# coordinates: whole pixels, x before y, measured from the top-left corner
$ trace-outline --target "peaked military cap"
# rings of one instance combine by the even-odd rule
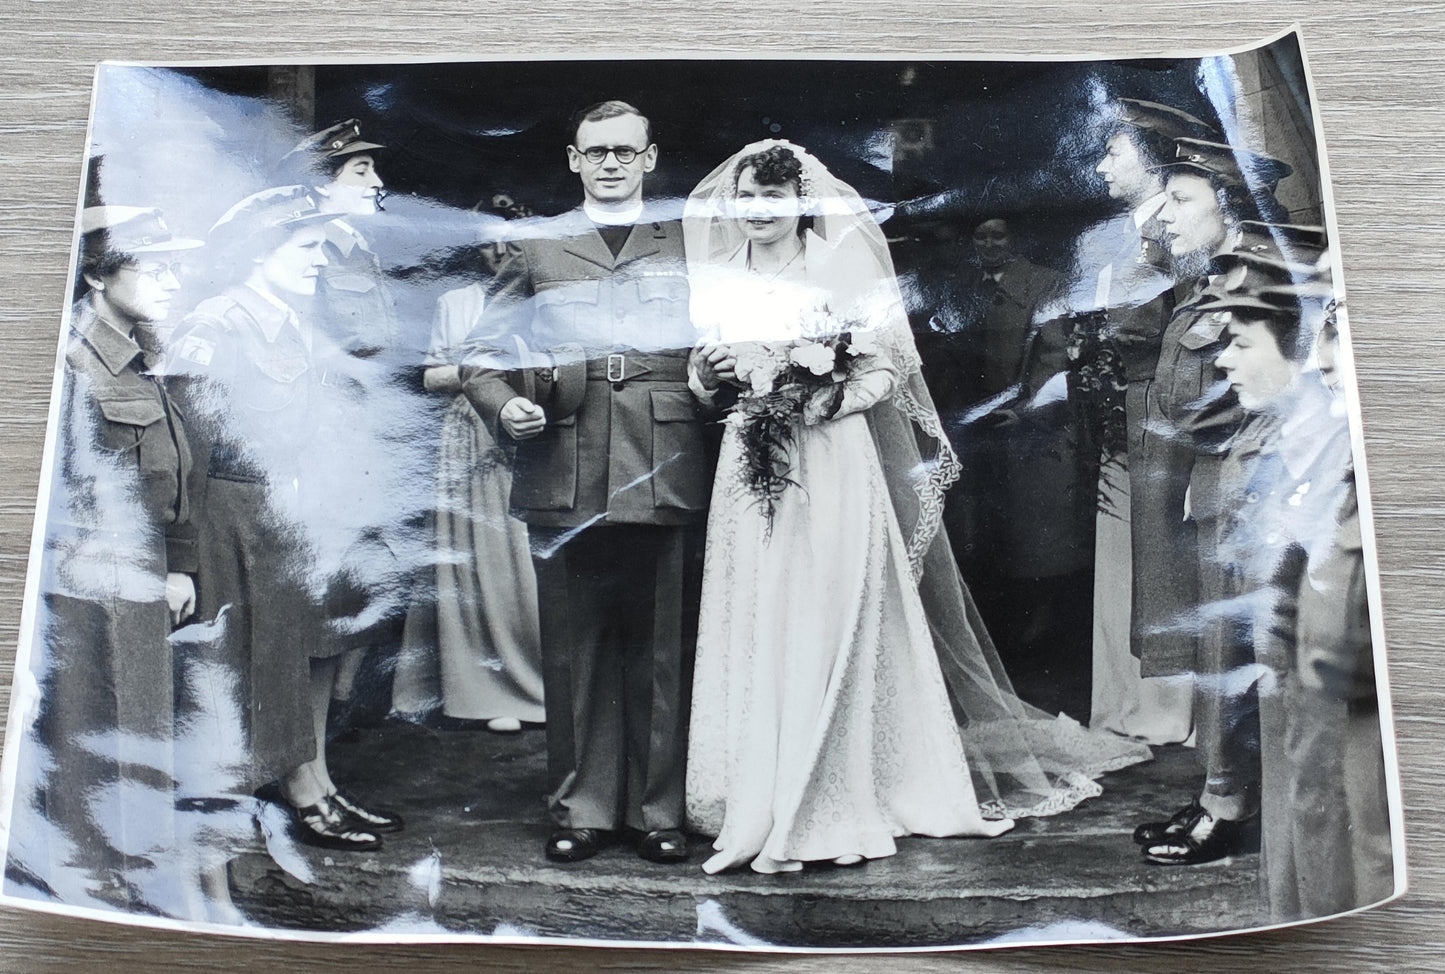
[[[350,155],[382,149],[386,146],[362,139],[360,122],[353,118],[338,123],[309,136],[289,151],[281,160],[281,166],[297,166],[320,160],[336,160]]]
[[[253,238],[272,230],[292,231],[311,224],[327,222],[336,218],[336,214],[321,211],[315,198],[307,187],[296,185],[265,189],[241,200],[224,213],[211,229],[208,236],[210,242],[222,249],[234,248]]]
[[[1319,276],[1314,260],[1308,261],[1293,259],[1276,249],[1266,250],[1237,250],[1218,255],[1212,261],[1211,269],[1235,282],[1229,289],[1236,290],[1242,287],[1259,287],[1300,282]]]
[[[1322,305],[1335,298],[1329,270],[1321,268],[1319,261],[1304,262],[1290,259],[1276,249],[1264,250],[1238,250],[1215,257],[1214,266],[1219,272],[1206,290],[1199,311],[1252,311],[1257,314],[1298,315],[1307,304]]]
[[[1219,132],[1212,125],[1188,113],[1157,102],[1121,97],[1118,101],[1120,108],[1120,123],[1131,127],[1151,131],[1172,140],[1189,137],[1196,138],[1218,138]]]
[[[1322,252],[1303,277],[1298,276],[1288,283],[1270,283],[1261,285],[1256,293],[1259,298],[1271,303],[1293,307],[1297,304],[1307,308],[1327,305],[1337,299],[1328,251]]]
[[[1324,251],[1328,244],[1327,232],[1323,226],[1313,225],[1270,223],[1246,220],[1241,222],[1240,227],[1248,234],[1259,236],[1269,236],[1282,245],[1287,244],[1315,253]]]
[[[1269,318],[1286,319],[1300,316],[1300,301],[1292,296],[1288,301],[1270,300],[1251,292],[1241,292],[1206,293],[1207,297],[1194,309],[1199,313],[1223,313],[1249,319]]]
[[[1309,295],[1302,289],[1301,296],[1313,296],[1315,291],[1332,292],[1323,227],[1265,223],[1257,221],[1242,221],[1243,238],[1231,251],[1213,258],[1211,269],[1226,275],[1245,273],[1249,275],[1246,286],[1256,290],[1278,286],[1297,286],[1301,288],[1310,282]]]
[[[1247,186],[1246,171],[1267,191],[1272,192],[1279,181],[1292,172],[1292,167],[1280,160],[1246,149],[1223,143],[1191,138],[1179,138],[1175,140],[1176,154],[1175,159],[1156,168],[1163,172],[1183,171],[1218,180],[1227,185]]]
[[[117,205],[101,205],[84,208],[81,218],[81,232],[87,238],[103,232],[105,236],[105,249],[128,255],[182,251],[201,247],[205,243],[198,239],[175,237],[158,208]]]

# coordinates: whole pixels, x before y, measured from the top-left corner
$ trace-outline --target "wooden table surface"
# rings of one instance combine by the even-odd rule
[[[1445,507],[1445,463],[1438,434],[1445,411],[1445,278],[1441,275],[1445,195],[1445,3],[1367,4],[1352,0],[1289,0],[1285,2],[1141,0],[1127,4],[933,0],[718,3],[714,0],[665,0],[584,6],[549,0],[483,3],[442,0],[295,2],[5,0],[0,6],[0,310],[5,348],[0,373],[0,685],[10,682],[94,65],[102,59],[172,60],[411,56],[516,58],[544,54],[876,52],[981,56],[1201,53],[1247,44],[1293,23],[1301,25],[1323,118],[1346,270],[1380,554],[1405,800],[1411,888],[1406,898],[1384,909],[1309,928],[1180,944],[876,956],[748,956],[701,952],[463,946],[347,947],[178,935],[0,909],[0,972],[293,971],[542,971],[565,970],[825,971],[1066,970],[1163,971],[1445,970],[1445,820],[1433,795],[1445,769],[1434,667],[1445,623],[1438,530]]]

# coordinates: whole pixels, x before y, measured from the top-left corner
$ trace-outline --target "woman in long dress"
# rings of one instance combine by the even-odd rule
[[[393,709],[402,714],[426,713],[439,708],[446,717],[484,721],[493,732],[515,732],[526,722],[544,722],[536,583],[524,524],[510,515],[511,459],[497,443],[460,389],[458,366],[464,344],[480,318],[485,296],[480,283],[441,294],[424,376],[427,389],[451,397],[442,419],[438,445],[435,526],[436,549],[435,592],[422,592],[410,609],[393,692]]]
[[[922,381],[885,240],[861,198],[797,145],[772,140],[748,147],[715,170],[691,195],[684,220],[695,316],[705,335],[697,380],[703,388],[738,386],[738,402],[728,417],[709,520],[687,772],[687,809],[690,826],[718,838],[704,870],[714,872],[747,863],[761,873],[797,870],[807,861],[855,862],[892,855],[900,835],[996,836],[1013,827],[1008,814],[1061,810],[1098,791],[1081,765],[1064,776],[1048,775],[1035,746],[1061,751],[1052,722],[1030,714],[1011,692],[939,528],[943,493],[959,471]],[[998,799],[981,808],[969,765],[972,757]],[[1104,764],[1119,767],[1142,756],[1116,749]],[[976,732],[965,745],[955,707]]]
[[[1144,416],[1167,318],[1165,297],[1172,285],[1157,215],[1165,200],[1159,165],[1175,153],[1174,137],[1209,129],[1201,120],[1163,105],[1120,98],[1118,116],[1095,169],[1105,182],[1109,196],[1127,208],[1085,230],[1075,245],[1076,282],[1071,305],[1075,310],[1108,312],[1104,341],[1117,355],[1117,373],[1110,378],[1126,382],[1120,442],[1105,444],[1099,470],[1095,544],[1091,726],[1153,744],[1180,743],[1192,733],[1192,683],[1178,676],[1141,676],[1141,644],[1179,639],[1178,634],[1150,632],[1148,625],[1136,625],[1135,605],[1144,598],[1157,599],[1162,579],[1147,570],[1134,573],[1134,549],[1154,542],[1136,534],[1132,479],[1142,479],[1140,460],[1148,437]]]

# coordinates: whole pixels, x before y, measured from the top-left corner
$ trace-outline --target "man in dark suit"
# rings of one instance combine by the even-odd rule
[[[1067,387],[1064,331],[1052,312],[1065,283],[1061,273],[1017,255],[1007,221],[992,217],[976,224],[971,235],[978,267],[962,270],[958,297],[957,360],[961,366],[960,386],[971,408],[950,426],[966,472],[951,495],[946,515],[954,544],[962,546],[964,571],[1012,680],[1025,700],[1051,712],[1064,711],[1081,720],[1088,718],[1089,660],[1080,643],[1088,631],[1093,498],[1089,460],[1078,448]]]
[[[529,526],[538,581],[549,759],[549,808],[557,826],[545,847],[549,860],[570,862],[588,858],[622,827],[640,834],[639,855],[654,862],[682,862],[688,851],[681,829],[692,645],[683,606],[697,603],[684,551],[707,506],[710,484],[699,402],[689,388],[688,367],[695,336],[690,318],[681,226],[646,213],[641,184],[658,159],[648,120],[628,104],[610,100],[580,112],[566,151],[570,169],[582,178],[584,205],[516,237],[499,264],[490,307],[479,334],[503,337],[478,342],[462,374],[464,390],[480,414],[518,445],[511,507]]]

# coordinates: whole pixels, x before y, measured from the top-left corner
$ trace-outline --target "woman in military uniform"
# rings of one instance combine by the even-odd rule
[[[1320,302],[1285,283],[1226,298],[1215,306],[1231,312],[1230,343],[1218,359],[1248,416],[1225,461],[1223,482],[1231,500],[1221,531],[1220,561],[1228,570],[1240,616],[1233,629],[1253,646],[1255,659],[1267,675],[1259,683],[1262,849],[1261,888],[1272,922],[1332,915],[1386,898],[1394,885],[1381,733],[1349,430],[1346,415],[1318,370],[1305,367],[1315,323],[1323,317]]]
[[[384,197],[384,183],[375,163],[380,144],[363,139],[359,122],[351,118],[307,137],[281,160],[282,175],[307,186],[320,211],[334,216],[325,226],[321,249],[327,260],[317,275],[313,305],[316,336],[312,351],[319,381],[312,472],[323,505],[312,519],[315,526],[325,523],[325,538],[318,538],[319,571],[325,573],[327,625],[314,653],[337,660],[329,715],[334,725],[345,726],[356,710],[383,707],[390,694],[357,683],[363,677],[392,672],[392,664],[367,657],[369,653],[391,658],[398,651],[411,586],[406,553],[416,547],[409,534],[410,514],[423,506],[414,482],[408,482],[409,456],[417,449],[414,431],[431,413],[416,377],[419,362],[406,360],[394,301],[380,262],[363,231]]]
[[[1253,648],[1221,636],[1190,607],[1215,605],[1223,599],[1223,581],[1216,558],[1220,512],[1220,469],[1227,441],[1238,429],[1243,416],[1238,400],[1213,363],[1228,342],[1226,313],[1210,310],[1213,262],[1228,253],[1274,248],[1271,239],[1246,234],[1247,224],[1278,208],[1271,192],[1291,170],[1285,163],[1237,146],[1180,137],[1174,158],[1165,167],[1165,202],[1158,214],[1175,272],[1175,308],[1165,328],[1154,375],[1144,388],[1146,410],[1141,448],[1131,458],[1132,525],[1146,545],[1135,545],[1135,574],[1153,579],[1148,598],[1136,599],[1134,625],[1157,633],[1141,646],[1141,676],[1193,675],[1196,748],[1205,779],[1200,795],[1167,820],[1142,823],[1133,833],[1147,860],[1160,864],[1195,865],[1251,849],[1258,809],[1257,706],[1247,675]]]
[[[321,337],[296,307],[315,292],[319,270],[325,266],[325,224],[332,219],[301,186],[261,191],[235,205],[211,230],[215,265],[234,269],[239,282],[197,306],[174,337],[173,366],[195,415],[195,450],[206,470],[200,533],[200,611],[203,618],[225,618],[224,653],[235,678],[247,753],[239,782],[244,792],[280,779],[282,796],[294,810],[300,841],[336,849],[371,850],[382,844],[371,814],[338,793],[325,764],[325,718],[337,668],[327,653],[317,556],[327,545],[326,527],[308,517],[318,506],[312,453],[321,378],[316,367]]]
[[[168,317],[173,294],[179,289],[177,255],[202,243],[175,237],[156,208],[93,206],[82,213],[82,285],[87,291],[72,309],[65,359],[57,472],[47,528],[41,626],[35,666],[44,697],[32,739],[47,749],[49,770],[30,803],[16,806],[12,852],[63,901],[192,915],[194,883],[175,883],[168,868],[177,850],[171,630],[194,611],[196,554],[187,487],[193,467],[182,414],[158,379],[158,323]]]

